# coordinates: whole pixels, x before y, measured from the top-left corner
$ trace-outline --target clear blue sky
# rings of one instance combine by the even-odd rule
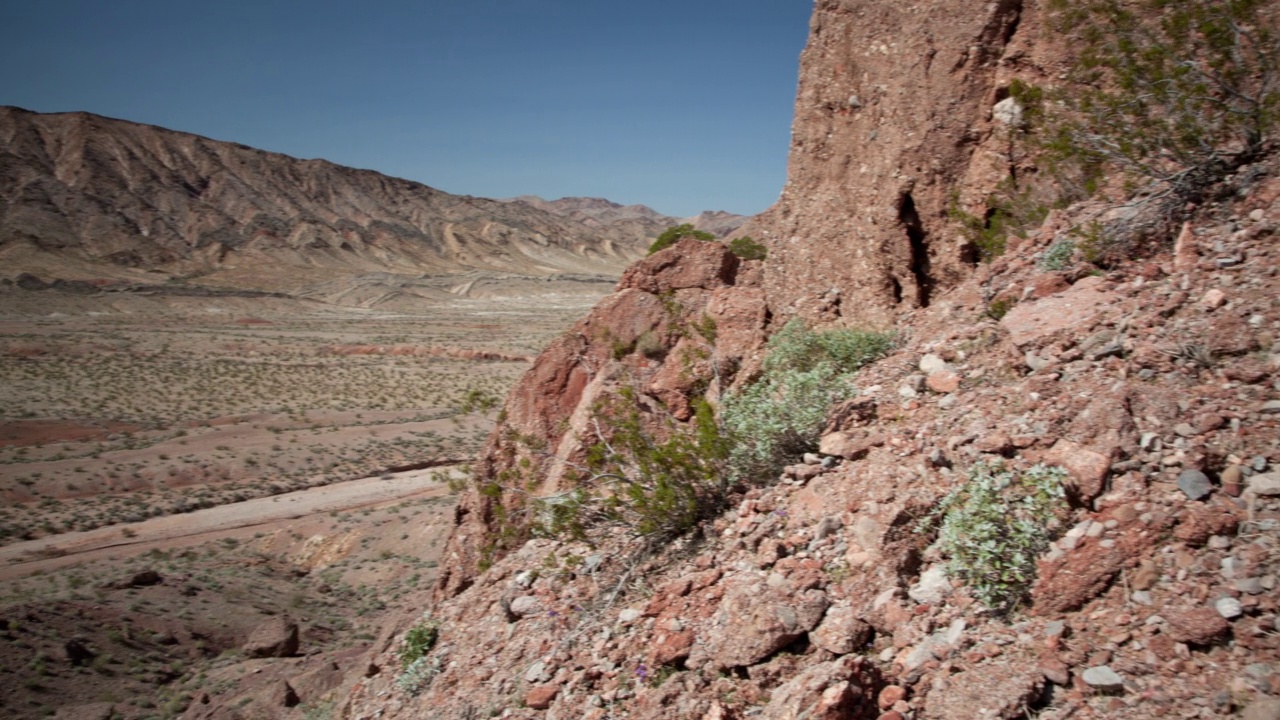
[[[774,202],[783,184],[798,65],[813,3],[808,0],[391,0],[256,0],[4,0],[0,5],[0,103],[45,112],[81,110],[205,135],[305,158],[317,157],[419,181],[446,191],[487,197],[591,195],[646,205],[675,216],[716,208],[750,215]]]

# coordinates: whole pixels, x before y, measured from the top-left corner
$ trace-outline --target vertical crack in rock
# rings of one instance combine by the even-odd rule
[[[927,234],[924,229],[912,195],[906,192],[899,200],[898,219],[905,230],[909,242],[910,256],[909,268],[915,280],[916,288],[916,300],[921,308],[929,305],[933,282],[929,272],[929,258],[926,240]],[[896,290],[895,295],[900,303],[901,297],[901,290]]]

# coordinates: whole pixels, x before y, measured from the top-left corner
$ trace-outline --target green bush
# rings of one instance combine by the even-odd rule
[[[1273,134],[1280,102],[1280,41],[1275,30],[1272,4],[1262,0],[1143,0],[1123,3],[1118,0],[1054,0],[1059,29],[1069,32],[1081,49],[1068,89],[1056,96],[1067,111],[1052,120],[1049,141],[1062,158],[1112,165],[1136,176],[1168,186],[1185,200],[1243,163],[1257,157]]]
[[[726,486],[721,469],[728,451],[709,405],[703,400],[695,400],[692,428],[686,431],[669,418],[655,426],[644,421],[635,392],[627,388],[596,405],[590,437],[584,438],[586,461],[566,477],[573,489],[558,495],[537,499],[538,513],[537,531],[544,535],[590,541],[594,530],[623,527],[638,538],[665,539],[684,534],[721,506]]]
[[[419,620],[405,635],[399,654],[402,670],[396,680],[398,685],[411,695],[418,695],[441,670],[443,663],[441,658],[433,658],[428,655],[438,642],[439,624],[428,615]]]
[[[439,624],[428,617],[424,617],[406,633],[400,652],[400,657],[402,668],[406,668],[410,665],[430,652],[438,640]]]
[[[763,369],[766,375],[788,370],[807,371],[827,364],[842,373],[851,373],[884,356],[893,348],[892,334],[852,329],[836,329],[817,332],[809,329],[802,320],[796,319],[791,321],[769,339]]]
[[[714,241],[716,236],[707,232],[695,229],[691,224],[686,223],[668,228],[651,244],[648,251],[650,255],[673,245],[683,238],[690,237],[704,241]]]
[[[764,260],[767,256],[767,247],[748,236],[744,236],[735,238],[728,243],[728,247],[731,252],[738,257],[744,260]]]
[[[1058,271],[1066,269],[1070,264],[1076,250],[1075,243],[1069,239],[1062,239],[1053,243],[1043,254],[1037,264],[1043,269],[1051,271]]]
[[[1064,483],[1067,473],[1059,467],[1038,465],[1018,474],[999,465],[980,463],[971,467],[967,482],[947,495],[917,529],[922,532],[938,530],[937,547],[947,560],[947,573],[964,581],[973,597],[995,611],[1009,611],[1025,597],[1035,578],[1037,557],[1048,548],[1061,513],[1066,509]]]
[[[743,390],[726,398],[721,409],[721,423],[729,444],[728,471],[733,480],[764,482],[774,479],[784,466],[796,460],[804,453],[816,449],[818,437],[832,403],[855,393],[851,377],[860,368],[886,354],[892,347],[892,337],[888,334],[845,329],[816,332],[809,330],[801,320],[793,320],[770,339],[761,378]]]

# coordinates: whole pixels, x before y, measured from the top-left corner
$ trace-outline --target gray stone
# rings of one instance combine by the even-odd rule
[[[551,676],[544,661],[540,660],[533,663],[526,671],[524,678],[527,683],[540,683],[549,681]]]
[[[1198,470],[1189,469],[1183,471],[1177,479],[1177,484],[1180,490],[1191,500],[1201,500],[1207,497],[1212,491],[1212,485],[1208,477]]]
[[[1242,593],[1253,595],[1260,594],[1265,590],[1260,578],[1254,577],[1237,579],[1234,583],[1236,590]]]
[[[1276,698],[1259,698],[1251,703],[1242,711],[1241,716],[1242,720],[1280,720],[1280,699]]]
[[[641,611],[633,608],[626,608],[619,613],[619,621],[623,623],[629,623],[633,622],[641,617],[642,613]]]
[[[1260,408],[1260,412],[1266,414],[1280,414],[1280,400],[1272,400],[1267,402]]]
[[[1189,437],[1195,435],[1196,431],[1194,427],[1187,423],[1180,423],[1174,426],[1174,432],[1178,435],[1184,437]]]
[[[1246,493],[1254,496],[1269,497],[1273,497],[1280,496],[1280,473],[1274,472],[1255,475],[1249,478]]]
[[[1053,363],[1049,360],[1041,357],[1033,351],[1027,351],[1024,357],[1025,363],[1032,371],[1038,371],[1050,366]]]
[[[814,534],[814,539],[822,539],[827,537],[839,530],[842,526],[842,520],[837,516],[827,516],[821,520],[815,529]]]
[[[539,612],[541,608],[541,604],[537,597],[526,595],[518,597],[511,601],[510,608],[512,614],[518,617],[527,617],[535,614]]]
[[[1240,617],[1243,613],[1243,607],[1240,601],[1231,597],[1222,597],[1215,602],[1214,607],[1220,615],[1228,620],[1232,620]]]
[[[1085,683],[1104,692],[1118,692],[1124,689],[1124,679],[1107,665],[1101,665],[1088,668],[1083,672],[1082,677]]]

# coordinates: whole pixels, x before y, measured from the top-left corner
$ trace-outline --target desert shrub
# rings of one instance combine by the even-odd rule
[[[677,226],[673,226],[668,228],[656,238],[649,248],[648,254],[652,254],[671,246],[683,238],[690,237],[704,241],[710,241],[715,240],[715,236],[707,232],[695,229],[691,224],[686,223]]]
[[[1061,513],[1065,511],[1065,471],[1058,467],[1038,465],[1021,472],[1015,472],[998,465],[979,463],[970,468],[967,481],[947,495],[917,528],[922,532],[937,530],[937,547],[946,559],[948,574],[964,581],[973,597],[995,611],[1006,611],[1017,605],[1027,594],[1035,577],[1037,557],[1048,548]]]
[[[648,331],[639,336],[635,343],[635,352],[647,358],[655,360],[661,360],[667,354],[667,347],[659,336],[652,331]]]
[[[1110,214],[1080,247],[1084,259],[1106,267],[1152,250],[1167,240],[1191,203],[1201,202],[1225,177],[1274,148],[1277,116],[1280,112],[1280,48],[1274,4],[1258,0],[1052,0],[1051,21],[1080,51],[1063,84],[1047,92],[1016,80],[1009,91],[1022,110],[1024,123],[1010,131],[1011,169],[1034,163],[1031,184],[1052,187],[1061,199],[1074,202],[1102,190],[1122,194],[1128,203]],[[982,238],[991,242],[980,253],[1000,250],[998,238]],[[1003,222],[989,212],[980,227]],[[975,232],[972,217],[957,219],[971,232]]]
[[[1054,96],[1066,111],[1051,118],[1047,140],[1062,159],[1114,166],[1141,179],[1156,181],[1185,199],[1258,155],[1272,137],[1280,102],[1280,51],[1271,4],[1261,0],[1145,0],[1123,3],[1118,0],[1054,1],[1059,29],[1072,33],[1081,50],[1067,90]]]
[[[856,392],[851,379],[857,370],[887,353],[894,342],[889,334],[846,329],[815,332],[807,328],[801,320],[793,320],[770,339],[761,378],[741,391],[726,398],[721,409],[721,422],[729,444],[728,471],[734,480],[766,481],[775,477],[782,467],[814,449],[832,403]]]
[[[821,365],[829,365],[844,373],[851,373],[884,356],[894,346],[892,334],[852,329],[835,329],[818,332],[809,329],[802,320],[797,319],[791,321],[769,339],[763,368],[765,375],[785,371],[809,371]]]
[[[589,436],[583,438],[587,458],[566,477],[573,488],[558,495],[535,500],[538,506],[537,532],[552,536],[589,540],[594,531],[604,528],[626,527],[636,537],[661,539],[682,535],[720,507],[726,487],[720,467],[728,453],[711,408],[705,401],[695,401],[692,429],[679,428],[673,419],[646,423],[634,391],[626,388],[597,404]]]
[[[1003,297],[992,300],[987,306],[986,311],[987,316],[995,320],[1000,320],[1013,308],[1016,303],[1015,299],[1011,297]]]
[[[439,628],[438,623],[428,617],[424,617],[406,633],[400,652],[400,657],[402,668],[406,668],[430,652],[438,640]]]
[[[767,247],[748,236],[744,236],[735,238],[728,243],[728,247],[731,252],[738,257],[744,260],[764,260],[767,256]]]
[[[1009,236],[1026,238],[1029,231],[1041,225],[1052,207],[1063,205],[1067,201],[1060,193],[1044,187],[1042,183],[1023,182],[1019,184],[1010,179],[1001,184],[987,199],[985,212],[980,216],[969,213],[960,206],[958,196],[953,196],[947,208],[947,217],[958,225],[975,250],[980,261],[989,262],[1004,254]]]
[[[1043,253],[1038,262],[1039,266],[1043,269],[1051,271],[1058,271],[1066,269],[1070,264],[1076,250],[1075,243],[1069,239],[1061,239],[1056,241]]]

